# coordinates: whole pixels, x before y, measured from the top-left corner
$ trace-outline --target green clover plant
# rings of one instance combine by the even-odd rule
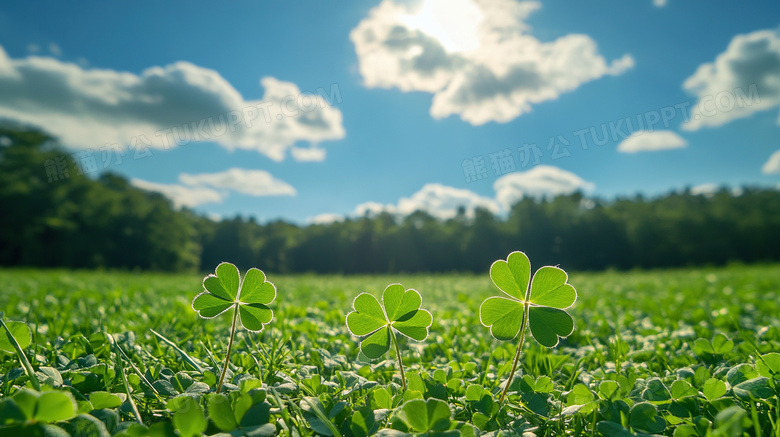
[[[568,276],[565,271],[557,267],[547,266],[538,269],[531,280],[531,267],[529,259],[523,252],[516,251],[509,254],[506,260],[497,260],[491,265],[490,274],[492,281],[506,296],[496,296],[487,298],[480,307],[479,313],[481,323],[490,329],[491,335],[498,340],[505,341],[512,340],[520,334],[519,342],[513,365],[499,402],[503,402],[516,370],[525,337],[526,328],[529,324],[531,333],[538,343],[546,347],[553,347],[557,345],[560,337],[566,337],[574,331],[573,318],[564,310],[573,305],[578,295],[573,286],[567,283]]]
[[[0,312],[0,325],[6,333],[0,335],[0,351],[12,354],[16,353],[34,389],[40,391],[40,385],[36,375],[32,367],[23,350],[30,345],[32,340],[30,328],[26,323],[13,321],[3,322],[4,313]]]
[[[392,284],[387,286],[382,295],[382,305],[371,293],[361,293],[353,301],[353,311],[348,314],[346,318],[347,327],[353,335],[364,337],[360,344],[360,349],[363,354],[372,359],[378,358],[388,352],[391,341],[394,346],[399,366],[403,388],[406,389],[406,382],[401,355],[395,333],[396,331],[405,336],[417,341],[422,341],[427,338],[429,328],[433,321],[431,313],[421,308],[422,300],[420,293],[413,289],[405,290],[402,284]]]
[[[274,284],[267,281],[264,273],[256,268],[248,269],[242,281],[238,268],[231,263],[223,262],[216,267],[215,274],[210,274],[204,278],[203,283],[204,291],[193,299],[192,307],[200,317],[208,319],[215,318],[233,307],[233,316],[230,336],[225,361],[216,390],[218,394],[221,390],[228,366],[238,320],[245,329],[255,332],[261,331],[273,319],[273,311],[267,306],[276,298],[276,288]]]

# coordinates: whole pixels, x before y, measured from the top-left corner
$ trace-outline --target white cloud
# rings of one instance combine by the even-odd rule
[[[404,217],[418,210],[422,210],[439,219],[449,219],[455,217],[459,209],[464,207],[467,217],[473,218],[475,208],[484,208],[496,215],[508,212],[512,205],[526,196],[544,198],[571,193],[578,191],[591,192],[595,185],[570,172],[552,166],[540,165],[528,171],[519,173],[512,173],[501,177],[494,184],[495,198],[481,196],[469,190],[452,187],[436,183],[427,184],[409,197],[404,197],[394,204],[385,204],[374,202],[368,202],[358,205],[349,216],[360,217],[387,212],[400,217]],[[344,219],[341,215],[331,214],[322,214],[306,220],[311,223],[324,220]]]
[[[414,5],[398,4],[391,0],[383,0],[351,33],[365,86],[372,88],[397,88],[403,91],[422,91],[434,94],[430,114],[438,119],[454,115],[476,126],[492,121],[507,122],[531,110],[533,104],[556,99],[562,94],[605,75],[618,75],[635,65],[629,54],[609,63],[598,53],[597,44],[588,35],[570,34],[549,42],[542,42],[529,34],[525,19],[542,5],[537,2],[517,2],[510,0],[425,0]]]
[[[155,183],[139,179],[133,178],[131,184],[136,187],[144,190],[161,193],[172,201],[175,208],[188,207],[193,207],[207,203],[218,203],[222,201],[226,195],[212,189],[200,187],[188,187],[183,185]]]
[[[780,173],[780,149],[771,155],[767,162],[763,165],[762,169],[762,173],[767,174]]]
[[[510,209],[512,205],[526,196],[544,198],[573,193],[577,191],[590,192],[595,188],[595,184],[584,180],[575,174],[556,167],[544,165],[539,165],[525,172],[511,173],[503,176],[494,182],[494,188],[497,202],[506,210]]]
[[[727,190],[733,197],[740,197],[744,192],[744,188],[737,186],[730,187],[724,184],[708,183],[701,184],[691,187],[686,187],[677,189],[677,194],[683,194],[687,192],[693,195],[702,195],[708,198],[712,197],[723,189]]]
[[[395,204],[382,205],[375,202],[369,202],[357,206],[353,215],[360,216],[365,215],[366,212],[373,213],[384,211],[401,216],[406,216],[418,210],[424,211],[435,217],[442,219],[449,219],[456,216],[459,208],[464,207],[467,217],[473,217],[475,209],[479,207],[486,209],[495,214],[500,213],[500,208],[497,202],[493,199],[481,196],[469,190],[456,188],[436,183],[428,183],[410,197],[403,197]]]
[[[698,102],[693,106],[690,120],[682,125],[683,129],[694,131],[702,127],[716,127],[737,119],[751,116],[755,112],[766,110],[780,106],[780,30],[762,30],[747,34],[735,36],[727,47],[726,51],[718,55],[713,63],[706,63],[699,66],[694,74],[683,83],[683,87],[689,92],[698,97]]]
[[[695,186],[690,189],[690,193],[694,195],[703,195],[706,197],[711,197],[718,192],[720,188],[718,184],[712,183],[707,183]]]
[[[353,215],[357,217],[362,217],[366,215],[375,215],[387,210],[388,206],[377,202],[370,201],[359,205],[354,209]],[[388,208],[391,208],[390,212],[395,212],[394,208],[391,206]]]
[[[308,161],[323,161],[326,156],[326,150],[318,147],[300,148],[302,147],[292,147],[291,150],[291,154],[294,159],[301,162]]]
[[[687,143],[685,140],[673,131],[644,131],[640,130],[633,133],[619,144],[617,151],[625,153],[635,153],[639,152],[665,150],[685,147]]]
[[[662,7],[666,6],[667,2],[667,0],[653,0],[653,5],[657,7]]]
[[[227,189],[253,196],[295,196],[296,192],[295,188],[285,182],[274,177],[266,171],[262,170],[253,170],[236,168],[232,168],[223,172],[213,173],[190,174],[184,173],[180,174],[179,179],[183,184],[193,187],[208,187],[220,189]]]
[[[440,184],[427,184],[419,191],[408,198],[401,198],[395,208],[396,212],[403,215],[408,215],[418,210],[423,210],[438,218],[446,219],[456,217],[459,207],[464,207],[468,218],[472,216],[476,208],[484,208],[496,214],[500,212],[499,206],[493,199],[481,196],[469,190],[451,187]]]
[[[135,178],[131,179],[131,184],[144,190],[158,192],[169,198],[176,208],[187,207],[193,207],[207,203],[218,203],[229,196],[230,191],[237,192],[253,196],[296,196],[295,188],[276,178],[266,171],[232,168],[223,172],[194,174],[183,173],[179,175],[180,184],[167,184],[151,182]]]
[[[306,221],[308,224],[321,225],[325,225],[333,223],[338,222],[344,221],[344,217],[342,215],[330,213],[324,213],[307,219]]]
[[[40,47],[39,45],[34,43],[31,43],[27,45],[27,48],[28,52],[33,53],[37,53],[40,51]]]
[[[711,198],[722,190],[726,190],[734,197],[740,197],[744,192],[744,188],[737,186],[729,187],[728,185],[712,183],[704,183],[696,186],[677,189],[677,194],[683,194],[687,192],[693,195],[702,195],[708,198]]]
[[[50,57],[9,58],[0,45],[0,116],[39,126],[59,137],[64,144],[73,148],[98,148],[109,142],[129,146],[133,142],[143,142],[142,134],[152,147],[163,148],[180,146],[199,141],[213,141],[228,149],[238,148],[257,151],[277,161],[283,160],[289,150],[298,142],[306,142],[313,146],[323,141],[340,139],[345,136],[341,111],[329,105],[329,101],[340,102],[340,96],[334,88],[318,94],[302,93],[296,84],[266,77],[259,81],[265,92],[260,100],[245,100],[238,91],[217,72],[185,62],[179,62],[163,67],[150,67],[140,74],[87,68]],[[304,153],[296,157],[311,158],[314,152]]]

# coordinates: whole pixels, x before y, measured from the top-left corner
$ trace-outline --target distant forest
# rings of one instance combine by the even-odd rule
[[[745,187],[738,196],[725,188],[711,195],[694,195],[689,191],[675,192],[656,198],[631,197],[609,201],[589,199],[578,193],[546,200],[526,198],[514,205],[505,220],[485,210],[477,210],[472,218],[463,213],[443,222],[420,210],[402,219],[385,213],[324,225],[303,226],[283,221],[260,224],[253,219],[238,217],[217,222],[189,210],[178,210],[161,194],[139,190],[122,177],[107,172],[94,179],[81,175],[67,153],[54,139],[39,130],[0,126],[0,177],[0,266],[136,269],[170,271],[211,271],[221,261],[232,261],[243,269],[253,266],[272,272],[361,273],[434,272],[470,271],[484,273],[492,262],[514,250],[524,250],[537,265],[550,264],[576,270],[624,269],[717,264],[733,261],[764,262],[780,260],[780,190]],[[69,176],[50,183],[46,168],[59,165]]]

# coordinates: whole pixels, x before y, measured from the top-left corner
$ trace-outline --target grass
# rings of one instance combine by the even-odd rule
[[[98,431],[116,435],[142,435],[147,427],[165,435],[198,435],[199,429],[177,428],[174,423],[201,423],[196,420],[171,420],[174,415],[196,414],[169,406],[170,399],[186,394],[195,397],[208,419],[204,434],[213,435],[225,430],[236,435],[299,434],[349,435],[447,432],[462,434],[503,431],[508,435],[530,432],[536,435],[731,435],[780,435],[780,412],[774,352],[780,351],[780,265],[764,265],[634,272],[572,273],[569,278],[580,296],[569,312],[575,320],[576,331],[552,350],[528,342],[504,406],[496,402],[514,356],[515,343],[496,341],[479,321],[479,303],[497,292],[488,275],[298,276],[268,275],[280,292],[272,305],[274,320],[260,333],[237,331],[226,382],[228,409],[221,408],[213,394],[228,345],[230,325],[223,320],[200,320],[190,306],[194,296],[202,291],[202,276],[140,273],[20,270],[0,270],[0,306],[7,320],[25,321],[34,329],[33,343],[25,350],[45,390],[69,392],[74,399],[74,417],[54,424],[69,432],[89,418]],[[404,392],[392,352],[376,362],[359,358],[359,339],[351,336],[344,321],[355,295],[367,291],[378,297],[387,284],[397,282],[420,291],[434,318],[427,341],[419,343],[400,337],[409,387]],[[14,355],[0,353],[0,403],[15,398],[28,380]],[[443,417],[439,398],[449,407],[451,421],[440,421],[423,431],[412,413],[421,409],[402,406],[416,399],[424,400]],[[114,392],[122,402],[114,408],[95,408],[88,399],[96,392]],[[30,429],[44,424],[12,417],[0,407],[0,426]],[[707,349],[719,333],[734,343]],[[703,389],[709,380],[708,390],[721,381],[727,390],[724,394]],[[235,415],[231,422],[219,419],[228,411]]]

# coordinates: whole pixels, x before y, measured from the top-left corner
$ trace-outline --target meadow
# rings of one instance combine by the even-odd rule
[[[575,323],[574,332],[552,349],[526,340],[517,373],[502,404],[498,400],[517,348],[516,341],[498,342],[480,322],[479,307],[485,298],[500,294],[487,275],[456,274],[371,276],[267,275],[277,288],[272,320],[260,334],[238,329],[222,394],[215,393],[230,334],[230,315],[204,320],[191,308],[193,298],[203,291],[203,275],[54,270],[0,270],[0,304],[5,322],[20,321],[29,325],[33,338],[22,350],[35,370],[41,391],[37,391],[5,337],[6,352],[0,351],[0,436],[96,436],[297,435],[360,436],[370,435],[675,436],[780,436],[780,265],[732,265],[728,267],[570,274],[568,282],[576,288],[579,298],[568,311]],[[378,297],[391,282],[418,290],[433,319],[428,337],[419,343],[399,336],[408,387],[403,391],[394,349],[373,361],[359,354],[360,339],[351,334],[345,322],[355,297],[365,291]]]

